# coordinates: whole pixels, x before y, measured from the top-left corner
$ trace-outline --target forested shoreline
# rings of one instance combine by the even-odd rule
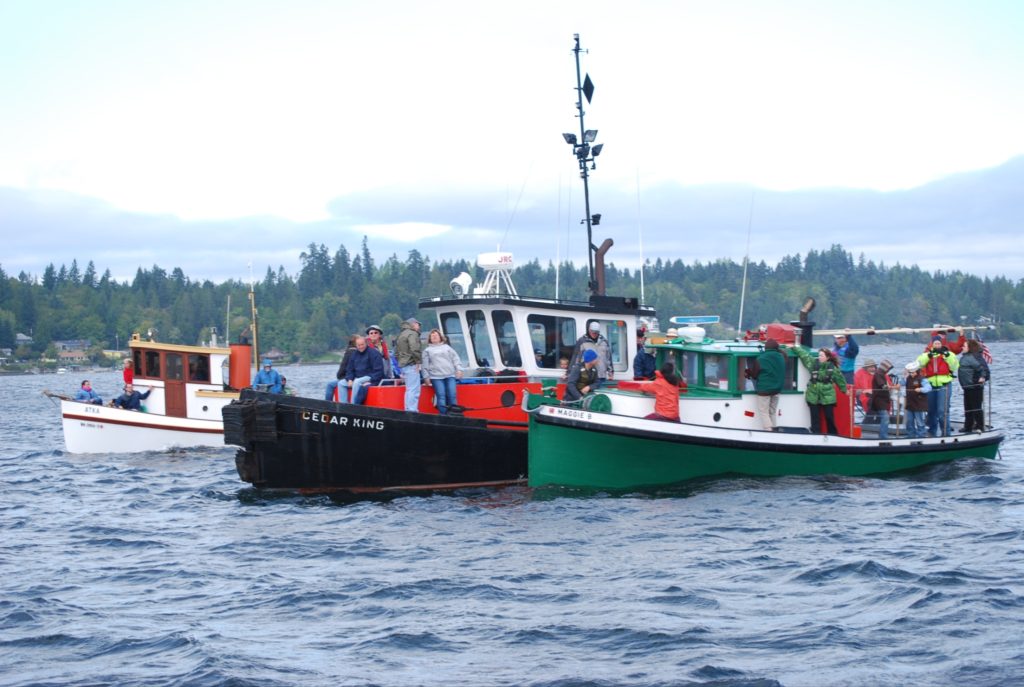
[[[189,345],[210,339],[211,327],[234,338],[250,321],[249,284],[237,279],[221,283],[190,279],[181,269],[139,268],[131,282],[113,280],[109,269],[100,274],[91,260],[83,270],[75,259],[71,265],[47,265],[42,275],[7,275],[0,263],[0,348],[12,349],[15,361],[44,357],[56,340],[85,339],[91,341],[90,358],[100,363],[103,349],[124,348],[131,333],[152,331],[158,340]],[[1019,339],[1024,333],[1024,281],[977,277],[956,271],[929,273],[915,266],[889,265],[855,257],[837,244],[828,249],[787,256],[772,267],[764,262],[749,264],[742,328],[749,329],[760,323],[791,320],[808,295],[818,302],[813,318],[820,327],[925,327],[934,324],[975,324],[981,317],[998,325],[986,338]],[[403,260],[394,254],[378,264],[364,239],[359,253],[351,254],[343,244],[332,253],[325,245],[310,244],[300,256],[299,274],[269,268],[254,288],[259,315],[261,349],[276,347],[293,360],[314,360],[342,347],[349,335],[375,322],[390,336],[397,333],[401,320],[416,313],[419,298],[449,294],[449,280],[463,270],[483,280],[472,259],[433,261],[415,249]],[[744,265],[724,259],[706,263],[658,259],[648,262],[644,270],[645,302],[655,307],[664,324],[671,315],[712,314],[722,317],[721,336],[736,330]],[[520,296],[555,297],[555,264],[533,260],[514,268],[513,279]],[[559,271],[560,298],[586,301],[587,266],[563,262]],[[620,269],[612,263],[606,267],[607,293],[640,296],[640,270]],[[16,346],[17,333],[31,335],[33,344]]]

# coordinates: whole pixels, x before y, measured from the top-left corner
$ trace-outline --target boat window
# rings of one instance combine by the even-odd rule
[[[133,364],[133,370],[136,375],[141,376],[146,376],[144,371],[143,362],[143,355],[141,350],[135,350],[132,352]]]
[[[571,358],[577,337],[576,323],[574,319],[560,318],[561,320],[559,327],[559,354],[558,367],[562,367],[561,359],[564,358],[567,364]]]
[[[507,367],[522,367],[522,360],[516,336],[515,325],[510,311],[504,310],[493,310],[492,317],[494,330],[502,363]]]
[[[530,335],[531,343],[538,366],[542,368],[557,369],[559,365],[559,358],[564,357],[568,359],[571,355],[576,337],[576,328],[574,319],[545,315],[534,314],[527,317]]]
[[[481,367],[488,367],[492,365],[490,357],[492,350],[490,337],[484,313],[480,310],[468,310],[466,314],[469,336],[476,366]]]
[[[175,353],[166,353],[166,378],[170,380],[183,380],[184,376],[183,363],[181,354]]]
[[[441,313],[439,317],[442,333],[447,337],[449,345],[456,351],[462,361],[470,361],[470,357],[467,349],[467,344],[463,330],[461,321],[457,312],[448,312],[446,313]]]
[[[795,390],[799,387],[797,385],[798,363],[798,359],[787,355],[786,358],[786,365],[783,390]]]
[[[667,358],[674,363],[678,374],[683,378],[688,386],[695,386],[699,385],[699,356],[693,352],[675,351],[669,351]]]
[[[145,351],[144,355],[145,363],[142,374],[147,377],[161,378],[161,374],[160,355],[158,351]]]
[[[727,390],[729,389],[729,356],[713,354],[705,354],[703,360],[704,386]]]
[[[196,382],[210,382],[209,356],[198,354],[188,354],[189,377],[189,381]]]

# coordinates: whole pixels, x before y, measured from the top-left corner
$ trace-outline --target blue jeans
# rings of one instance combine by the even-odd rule
[[[348,383],[351,385],[351,403],[356,404],[364,404],[366,399],[371,380],[371,376],[362,376],[355,379]]]
[[[333,380],[326,385],[324,400],[329,401],[334,401],[334,393],[337,388],[339,384],[339,380]]]
[[[878,433],[879,439],[884,440],[888,438],[889,423],[890,415],[889,410],[881,410],[876,411],[879,421],[879,428]]]
[[[350,403],[350,388],[353,382],[343,379],[328,384],[326,400],[333,400],[333,391],[336,387],[338,398],[337,403]]]
[[[925,436],[926,428],[926,415],[925,411],[906,411],[907,432],[907,436],[913,438],[921,438]]]
[[[928,394],[927,429],[928,436],[945,435],[945,420],[947,400],[951,384],[948,383],[937,387],[933,386],[932,391]]]
[[[431,383],[433,387],[435,396],[437,409],[440,414],[446,414],[449,406],[456,404],[457,381],[455,377],[450,377],[446,378],[432,378]]]
[[[411,412],[418,412],[421,385],[420,372],[415,364],[410,364],[402,368],[402,375],[405,385],[404,410]]]

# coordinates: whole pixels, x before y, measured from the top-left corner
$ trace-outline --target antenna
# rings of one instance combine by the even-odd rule
[[[640,181],[639,168],[636,169],[636,187],[637,209],[637,225],[638,239],[640,258],[640,302],[645,303],[644,274],[644,267],[645,267],[642,237],[641,205],[640,200]]]
[[[743,316],[749,257],[749,252],[751,236],[752,220],[756,190],[754,188],[751,195],[750,207],[748,221],[748,227],[746,247],[746,251],[743,263],[743,274],[741,290],[741,298],[740,307],[737,325],[737,333],[743,332],[742,324]]]
[[[589,281],[588,288],[592,294],[597,294],[599,289],[595,276],[594,255],[597,250],[593,243],[592,225],[600,223],[600,214],[591,215],[589,195],[589,171],[596,168],[595,159],[601,152],[604,144],[595,144],[598,131],[585,129],[584,119],[583,98],[586,97],[587,103],[591,103],[594,90],[594,85],[588,74],[583,79],[581,71],[579,54],[585,51],[580,47],[579,34],[574,34],[575,45],[573,49],[575,57],[577,84],[577,106],[579,122],[579,138],[573,133],[564,133],[563,137],[568,144],[572,146],[574,155],[577,159],[584,185],[585,217],[580,223],[586,224],[587,230]]]

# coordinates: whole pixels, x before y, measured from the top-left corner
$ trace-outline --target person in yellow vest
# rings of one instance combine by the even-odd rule
[[[956,376],[959,362],[956,356],[945,344],[941,337],[934,336],[930,348],[919,356],[916,360],[932,388],[932,392],[928,394],[927,435],[931,437],[948,435],[947,412],[951,389],[951,383]]]

